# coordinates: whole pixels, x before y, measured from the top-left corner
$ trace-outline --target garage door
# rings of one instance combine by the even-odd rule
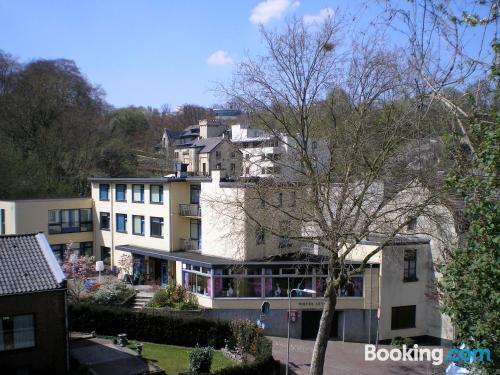
[[[319,328],[319,324],[322,312],[320,311],[302,311],[302,339],[307,339],[316,338],[317,333]],[[338,312],[336,311],[333,318],[333,322],[330,334],[330,338],[338,338]]]

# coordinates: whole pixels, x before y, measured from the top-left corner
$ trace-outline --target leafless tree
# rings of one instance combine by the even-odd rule
[[[474,114],[469,102],[460,96],[450,95],[450,89],[464,89],[474,83],[476,88],[468,91],[478,104],[485,99],[484,83],[493,66],[499,64],[499,57],[493,46],[498,40],[499,2],[495,0],[451,1],[421,0],[407,1],[392,0],[384,2],[385,16],[380,18],[383,24],[404,37],[402,52],[414,77],[414,85],[420,96],[441,103],[443,107],[453,115],[455,130],[461,137],[461,143],[467,147],[473,157],[475,150],[466,124]]]
[[[347,285],[349,278],[362,271],[370,259],[402,232],[415,217],[433,214],[433,206],[437,203],[435,143],[421,131],[427,109],[418,98],[407,69],[398,53],[387,50],[379,40],[362,40],[350,47],[349,52],[341,48],[341,25],[331,17],[320,25],[306,25],[302,19],[291,19],[283,31],[260,30],[267,50],[266,56],[248,58],[238,66],[231,84],[219,87],[220,91],[247,112],[251,119],[288,148],[287,156],[273,162],[282,167],[280,173],[271,178],[245,179],[233,182],[234,190],[226,196],[204,197],[215,209],[234,223],[245,221],[253,224],[257,232],[268,233],[279,242],[284,240],[294,243],[292,247],[275,246],[281,252],[296,250],[304,243],[313,245],[328,256],[329,275],[324,296],[324,305],[311,363],[311,374],[322,374],[328,340],[337,301],[337,290]],[[382,234],[380,245],[365,255],[359,265],[351,267],[348,260],[360,242],[374,232]]]

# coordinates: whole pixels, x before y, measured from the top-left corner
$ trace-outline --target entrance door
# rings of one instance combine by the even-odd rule
[[[167,261],[161,261],[161,269],[160,273],[161,277],[160,283],[161,281],[161,286],[163,287],[169,284],[169,280],[168,263]]]
[[[316,338],[318,332],[320,320],[322,312],[320,311],[302,311],[302,339],[311,339]],[[338,314],[337,310],[334,314],[330,335],[330,338],[338,338]]]

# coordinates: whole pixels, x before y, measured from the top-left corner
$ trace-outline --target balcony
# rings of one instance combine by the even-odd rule
[[[179,214],[180,216],[193,217],[201,217],[201,209],[199,205],[197,204],[180,204],[179,207]]]
[[[199,240],[195,239],[181,239],[182,250],[187,251],[200,250],[201,248],[201,244]]]

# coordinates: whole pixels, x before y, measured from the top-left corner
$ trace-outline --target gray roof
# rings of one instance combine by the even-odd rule
[[[210,138],[199,139],[194,142],[193,143],[192,147],[201,147],[200,153],[208,153],[210,152],[222,142],[222,138],[212,137]]]
[[[29,234],[0,236],[0,296],[25,293],[53,290],[63,286],[64,275],[43,233]]]

